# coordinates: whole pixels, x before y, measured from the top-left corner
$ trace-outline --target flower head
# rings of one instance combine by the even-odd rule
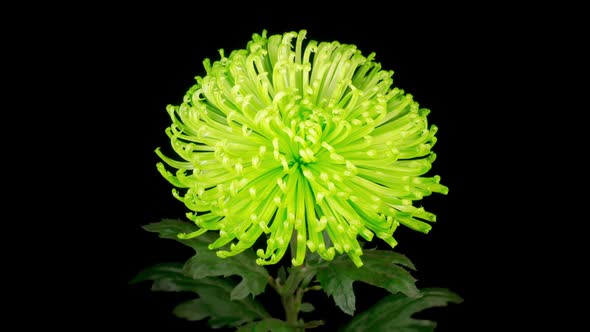
[[[196,84],[189,89],[180,105],[166,107],[173,123],[166,129],[173,149],[182,160],[173,159],[156,150],[163,161],[176,171],[171,174],[161,162],[157,165],[160,173],[181,191],[173,189],[173,194],[192,211],[186,215],[200,228],[195,233],[178,235],[183,239],[198,236],[208,231],[217,231],[220,237],[208,246],[222,258],[235,255],[253,246],[259,237],[266,237],[266,249],[257,249],[257,264],[277,264],[291,245],[293,265],[303,264],[307,249],[331,261],[336,254],[346,253],[358,267],[362,264],[358,235],[370,242],[375,235],[393,247],[397,244],[392,234],[400,224],[423,233],[429,232],[435,215],[412,203],[434,192],[446,194],[448,190],[438,176],[422,177],[430,168],[435,156],[431,149],[435,142],[436,127],[427,124],[428,109],[420,108],[410,95],[392,85],[392,71],[382,70],[372,54],[366,57],[353,45],[330,42],[305,41],[306,30],[269,36],[255,33],[245,49],[235,50],[227,57],[221,49],[219,61],[204,60],[205,77],[196,77]]]

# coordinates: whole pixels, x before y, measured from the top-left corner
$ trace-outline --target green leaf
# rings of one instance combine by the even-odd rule
[[[146,225],[143,228],[148,231],[158,233],[161,238],[172,239],[191,247],[196,251],[195,255],[187,261],[184,267],[186,274],[195,279],[207,277],[239,275],[243,279],[231,292],[231,299],[241,299],[245,298],[250,294],[255,296],[263,292],[269,280],[269,274],[265,268],[255,263],[257,257],[252,249],[243,252],[238,255],[226,258],[218,257],[214,251],[208,249],[208,245],[216,240],[215,234],[207,233],[191,239],[179,239],[177,234],[182,233],[187,234],[198,230],[198,226],[180,220],[164,219],[163,221]]]
[[[394,294],[399,291],[410,297],[415,297],[419,295],[419,291],[415,285],[416,279],[403,266],[415,270],[413,265],[406,256],[389,250],[366,250],[363,256],[364,266],[360,268],[348,269],[350,272],[349,276],[353,279],[383,288]],[[353,265],[350,260],[346,260],[352,267]]]
[[[342,269],[336,268],[331,264],[329,266],[318,271],[317,276],[321,286],[328,296],[332,296],[337,306],[344,312],[352,316],[355,310],[355,296],[352,285],[354,281],[341,272]]]
[[[300,331],[300,329],[295,329],[289,325],[284,321],[272,318],[268,318],[270,319],[265,319],[260,321],[254,322],[249,323],[239,328],[236,332],[291,332]]]
[[[370,249],[372,250],[364,250],[363,260],[364,264],[361,268],[356,267],[352,261],[343,255],[338,256],[332,261],[323,262],[322,264],[317,266],[318,271],[317,276],[321,286],[328,295],[333,297],[336,304],[342,311],[353,316],[355,309],[355,297],[353,286],[353,281],[360,281],[378,287],[386,289],[393,294],[401,292],[410,297],[415,297],[419,296],[419,291],[414,284],[416,280],[404,267],[415,269],[410,260],[405,256],[392,251],[380,250]]]
[[[194,279],[184,273],[183,263],[161,263],[143,270],[130,282],[135,283],[146,281],[153,281],[152,290],[157,291],[169,291],[176,292],[185,291],[197,293],[200,297],[180,304],[173,311],[176,316],[190,320],[200,320],[210,317],[208,323],[215,328],[226,326],[238,326],[251,321],[272,317],[264,309],[261,304],[251,297],[232,301],[230,294],[235,287],[236,282],[228,279],[206,277],[198,279]]]
[[[182,292],[182,291],[198,293],[200,288],[203,284],[207,284],[208,280],[196,280],[189,277],[184,274],[183,269],[183,263],[174,263],[170,262],[157,264],[142,270],[130,281],[130,284],[134,284],[146,281],[152,281],[152,285],[151,289],[155,291]]]
[[[304,302],[300,304],[300,306],[299,310],[302,312],[311,312],[316,309],[315,308],[312,304],[307,302]]]
[[[179,284],[185,281],[192,285],[193,280],[187,277],[182,274],[182,269],[183,263],[177,263],[171,262],[169,263],[160,263],[142,270],[130,281],[130,284],[135,284],[141,282],[148,281],[152,281],[166,279],[171,279],[176,280]],[[180,291],[178,290],[169,290],[172,291]]]
[[[429,288],[422,290],[420,297],[416,298],[409,297],[399,293],[394,295],[388,295],[366,311],[359,314],[353,318],[341,332],[363,332],[367,331],[380,332],[402,331],[405,332],[433,332],[436,326],[436,322],[411,318],[414,314],[428,308],[447,306],[448,303],[460,303],[464,300],[455,293],[443,288]]]
[[[202,297],[184,302],[176,306],[172,312],[177,316],[192,321],[197,321],[209,317],[208,324],[213,328],[219,328],[227,326],[236,327],[260,318],[259,316],[244,310],[238,302],[234,302],[219,297],[202,295]]]
[[[181,220],[171,219],[163,219],[162,221],[145,225],[142,228],[147,231],[152,232],[159,233],[160,238],[173,239],[191,246],[188,240],[181,240],[177,237],[179,233],[190,233],[199,229],[196,225]],[[200,236],[202,239],[206,239],[208,237],[212,237],[212,234],[206,233]]]

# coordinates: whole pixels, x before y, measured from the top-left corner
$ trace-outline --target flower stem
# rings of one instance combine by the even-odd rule
[[[289,273],[287,279],[283,281],[279,278],[275,279],[271,279],[270,285],[275,289],[280,296],[285,313],[285,319],[288,324],[296,328],[294,330],[300,332],[305,331],[305,327],[310,328],[319,326],[324,323],[320,321],[316,321],[305,323],[299,320],[299,314],[303,296],[306,291],[315,288],[307,288],[307,287],[315,275],[315,270],[304,266],[294,266],[289,269]]]
[[[295,294],[288,294],[281,296],[281,301],[283,305],[285,311],[286,317],[286,321],[291,325],[297,325],[298,319],[299,307],[301,303],[300,295],[300,288]]]

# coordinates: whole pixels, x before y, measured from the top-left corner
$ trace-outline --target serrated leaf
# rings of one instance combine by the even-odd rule
[[[389,332],[393,331],[414,332],[433,332],[436,326],[436,322],[411,318],[414,314],[428,308],[446,306],[450,303],[461,303],[463,300],[459,295],[444,288],[428,288],[421,291],[421,296],[416,298],[410,297],[400,293],[387,296],[366,311],[355,316],[344,328],[341,332],[363,332],[367,331],[378,332]]]
[[[180,263],[174,263],[173,262],[156,264],[141,271],[129,282],[133,284],[145,281],[152,281],[152,285],[151,290],[156,291],[181,292],[182,291],[193,292],[198,293],[199,287],[203,284],[207,284],[207,280],[195,280],[185,275],[184,276],[183,268],[184,264]]]
[[[252,250],[247,250],[233,257],[223,258],[218,257],[214,251],[208,249],[208,245],[216,240],[214,234],[206,233],[191,239],[179,239],[177,235],[180,233],[190,233],[195,231],[199,228],[192,224],[179,220],[165,219],[160,222],[148,224],[143,227],[147,231],[159,233],[160,237],[175,240],[193,248],[197,253],[187,261],[184,267],[186,274],[195,279],[207,277],[239,275],[243,280],[231,291],[231,299],[241,299],[245,298],[250,294],[255,296],[263,292],[269,280],[269,274],[265,268],[255,263],[257,257]]]
[[[175,219],[163,219],[162,221],[148,224],[141,227],[146,231],[158,233],[161,238],[172,239],[177,240],[188,245],[188,241],[178,239],[178,233],[184,233],[188,234],[199,229],[196,225],[183,221]],[[206,233],[200,236],[203,238],[212,237],[211,234]]]
[[[323,290],[325,291],[328,296],[332,296],[337,306],[344,312],[352,316],[355,310],[355,295],[353,289],[353,284],[354,280],[341,273],[341,269],[335,268],[331,263],[326,267],[318,270],[317,277]]]
[[[385,261],[390,263],[399,265],[404,266],[412,270],[416,270],[414,264],[405,255],[389,250],[365,249],[363,253],[363,261],[365,258],[372,261],[377,260]]]
[[[197,321],[209,317],[208,324],[213,328],[219,328],[228,326],[235,327],[259,318],[258,316],[243,310],[238,302],[234,302],[214,296],[210,297],[203,296],[197,299],[186,301],[178,305],[173,309],[173,313],[177,316],[192,321]]]
[[[214,255],[203,254],[202,250],[186,262],[184,269],[187,274],[194,278],[201,278],[211,276],[221,276],[226,277],[232,275],[238,275],[242,277],[242,281],[231,291],[231,299],[241,299],[246,297],[250,294],[255,296],[263,292],[269,280],[269,275],[266,269],[256,264],[254,257],[250,257],[244,253],[228,258],[221,258]]]
[[[353,286],[353,281],[360,281],[378,287],[386,289],[393,294],[401,292],[410,297],[415,297],[419,295],[419,291],[415,285],[416,280],[404,267],[414,269],[414,266],[407,257],[396,252],[383,250],[365,250],[362,258],[365,265],[359,268],[347,257],[343,255],[339,256],[332,261],[323,262],[322,264],[317,266],[317,277],[322,287],[328,295],[333,297],[336,304],[342,311],[353,316],[355,309],[355,297]]]
[[[145,281],[151,281],[170,278],[171,279],[182,279],[180,280],[188,279],[192,284],[192,280],[183,275],[182,272],[183,263],[170,262],[168,263],[160,263],[142,270],[130,281],[130,284],[134,284]]]
[[[152,291],[172,291],[176,292],[185,291],[197,293],[199,298],[182,303],[173,310],[175,315],[190,320],[200,320],[210,317],[208,322],[212,327],[237,326],[256,320],[271,317],[264,309],[261,304],[251,297],[237,300],[231,300],[230,295],[235,286],[236,282],[228,279],[206,277],[198,279],[191,278],[184,273],[183,264],[177,263],[162,263],[143,270],[136,277],[132,279],[131,283],[136,283],[144,281],[152,281]]]
[[[380,250],[366,250],[363,256],[364,266],[360,268],[348,269],[350,278],[370,284],[374,286],[384,288],[393,294],[401,292],[410,297],[415,297],[419,295],[419,291],[415,285],[416,279],[403,266],[414,269],[413,265],[406,256],[400,254],[392,251]],[[351,267],[355,265],[347,258],[347,261]],[[342,265],[342,262],[337,263]]]
[[[295,329],[289,325],[284,321],[273,318],[270,318],[259,321],[249,323],[239,328],[236,332],[291,332],[300,331],[300,329]]]

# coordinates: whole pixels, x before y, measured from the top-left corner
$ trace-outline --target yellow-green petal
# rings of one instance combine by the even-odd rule
[[[222,258],[233,256],[256,245],[260,237],[264,237],[265,247],[256,249],[258,265],[277,264],[291,248],[292,265],[304,264],[307,252],[316,252],[323,260],[332,260],[336,254],[347,254],[357,266],[362,266],[362,250],[357,237],[370,241],[377,237],[393,247],[398,243],[392,236],[399,224],[426,234],[437,217],[421,207],[414,206],[414,202],[434,193],[447,194],[448,190],[437,175],[424,176],[429,172],[436,157],[432,149],[436,142],[437,128],[426,121],[430,110],[420,107],[410,94],[393,85],[393,70],[383,70],[374,53],[365,56],[355,45],[307,40],[307,31],[300,31],[268,36],[266,31],[254,35],[244,48],[227,53],[220,49],[218,60],[204,59],[205,76],[196,76],[196,83],[188,90],[180,104],[166,107],[172,123],[166,130],[175,157],[167,156],[157,148],[156,153],[163,161],[157,165],[158,170],[174,187],[173,193],[188,209],[187,217],[200,228],[195,233],[178,235],[185,239],[216,231],[219,237],[208,246]]]

